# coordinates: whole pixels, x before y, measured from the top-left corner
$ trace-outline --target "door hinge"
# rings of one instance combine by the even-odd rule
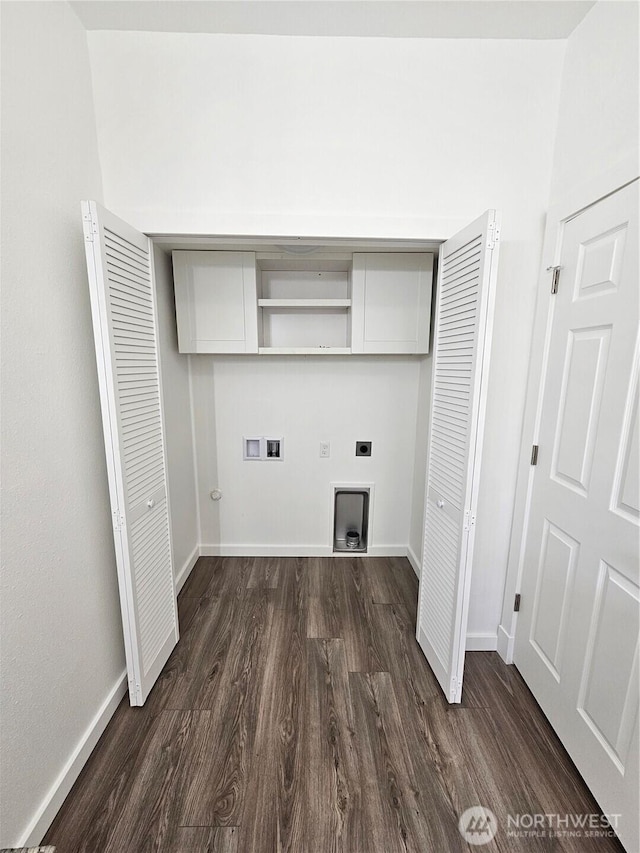
[[[494,249],[496,244],[500,238],[500,226],[494,221],[488,224],[487,243],[486,245],[487,249]]]
[[[521,596],[519,593],[515,594],[514,605],[514,612],[519,612],[520,608],[521,600]]]
[[[532,447],[531,457],[530,464],[533,466],[537,465],[538,458],[539,446],[534,444]]]
[[[475,516],[471,514],[471,511],[465,511],[464,515],[464,519],[463,526],[464,531],[469,531],[475,523]]]
[[[552,273],[551,290],[551,294],[557,294],[558,290],[559,278],[561,266],[557,265],[558,266],[551,266],[547,267],[547,271],[553,272]]]
[[[86,243],[87,242],[94,242],[98,231],[97,226],[90,212],[86,214],[83,214],[83,230]]]
[[[125,520],[123,515],[117,510],[113,512],[114,530],[118,532],[122,530],[125,525]]]

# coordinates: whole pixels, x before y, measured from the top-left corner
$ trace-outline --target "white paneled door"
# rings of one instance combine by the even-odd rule
[[[485,409],[498,250],[498,223],[495,211],[489,211],[440,247],[433,357],[431,425],[426,489],[424,546],[420,582],[416,637],[449,702],[461,702],[468,610]]]
[[[131,705],[142,705],[178,639],[178,624],[172,562],[161,388],[157,336],[157,322],[150,240],[93,202],[81,202],[91,301],[116,557]]]
[[[584,210],[564,225],[558,291],[552,298],[537,443],[539,447],[531,500],[519,620],[513,659],[605,813],[616,816],[620,838],[631,853],[640,849],[638,833],[639,581],[639,535],[640,531],[638,391],[639,349],[638,186],[638,181]]]

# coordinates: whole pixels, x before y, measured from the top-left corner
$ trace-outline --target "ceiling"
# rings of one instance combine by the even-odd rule
[[[172,32],[317,36],[520,39],[562,39],[567,38],[594,4],[594,0],[442,0],[77,0],[71,4],[87,30],[126,30]]]

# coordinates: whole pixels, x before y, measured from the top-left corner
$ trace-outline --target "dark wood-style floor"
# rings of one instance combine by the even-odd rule
[[[58,853],[212,853],[332,853],[447,853],[451,851],[621,851],[616,839],[513,837],[507,836],[507,814],[588,813],[600,811],[514,667],[506,667],[495,653],[468,653],[462,706],[448,707],[414,638],[417,581],[406,559],[201,558],[179,597],[181,638],[144,708],[130,708],[124,699],[46,836]],[[494,840],[482,848],[469,848],[458,831],[459,815],[478,803],[493,810],[500,826]]]

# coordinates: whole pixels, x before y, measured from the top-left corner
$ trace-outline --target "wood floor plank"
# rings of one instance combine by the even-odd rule
[[[521,709],[525,705],[531,709],[531,695],[515,666],[507,666],[496,652],[467,652],[465,656],[465,665],[462,703],[463,707],[490,708],[507,701]]]
[[[393,565],[390,558],[384,557],[362,557],[361,561],[367,587],[370,593],[372,602],[382,604],[392,604],[398,602],[398,590],[393,578]]]
[[[402,604],[382,605],[372,607],[372,618],[376,627],[378,653],[383,670],[391,674],[394,684],[394,688],[402,705],[417,711],[431,698],[440,695],[441,689],[417,642],[411,620]]]
[[[180,638],[185,637],[198,613],[207,607],[207,602],[206,597],[183,597],[179,594],[177,602]]]
[[[305,762],[307,687],[306,662],[306,615],[304,607],[296,605],[306,586],[302,583],[288,587],[288,595],[280,598],[267,642],[262,686],[256,710],[257,723],[253,762],[248,782],[240,828],[239,850],[299,853],[304,850],[305,824],[305,788],[307,777]]]
[[[283,586],[283,594],[280,598],[279,622],[284,625],[280,635],[284,642],[288,642],[288,655],[285,668],[282,672],[276,694],[278,701],[275,755],[277,802],[277,850],[286,853],[297,853],[304,848],[306,820],[305,809],[305,795],[306,785],[305,746],[307,735],[307,703],[306,630],[307,618],[306,603],[308,592],[306,569],[302,561],[296,560],[288,576],[289,582]]]
[[[364,850],[382,850],[396,853],[463,849],[462,839],[455,826],[443,826],[441,822],[431,823],[420,801],[420,794],[403,729],[403,724],[389,673],[350,673],[350,690],[353,704],[357,747],[362,785],[362,820],[365,839]]]
[[[153,713],[167,709],[176,710],[200,710],[211,709],[217,700],[219,683],[232,639],[237,611],[233,600],[226,596],[198,600],[198,607],[188,630],[183,634],[152,690],[145,706]]]
[[[254,565],[254,558],[242,557],[200,557],[180,593],[179,600],[186,598],[200,598],[217,596],[225,594],[234,594],[239,590],[246,587],[248,577]]]
[[[179,809],[184,783],[180,768],[182,751],[189,741],[194,726],[201,716],[211,712],[185,711],[165,711],[156,717],[157,722],[152,737],[143,753],[128,794],[103,848],[103,853],[148,853],[161,850],[168,845],[178,821]]]
[[[253,558],[251,562],[251,570],[248,576],[247,584],[247,588],[264,589],[274,589],[278,587],[282,558],[273,558],[264,557],[260,558]]]
[[[188,779],[183,803],[179,813],[179,824],[186,826],[230,826],[238,823],[251,762],[265,658],[265,648],[274,612],[274,598],[262,590],[245,590],[244,607],[235,611],[232,622],[243,626],[243,630],[232,643],[228,644],[215,690],[211,697],[211,714],[201,717],[183,757]]]
[[[238,827],[178,827],[162,853],[238,853]]]
[[[207,572],[213,567],[213,575],[207,586],[207,598],[188,598],[180,601],[180,605],[191,616],[186,632],[181,624],[181,639],[164,668],[147,701],[147,706],[154,712],[165,709],[183,710],[192,709],[213,709],[217,703],[224,668],[234,632],[245,617],[246,593],[246,582],[252,570],[252,562],[244,558],[211,558]]]
[[[401,603],[413,621],[414,631],[417,608],[418,596],[418,579],[409,561],[403,557],[387,557],[389,569],[388,582],[393,590],[393,603]]]
[[[371,672],[385,670],[379,654],[377,637],[371,610],[376,606],[372,603],[361,559],[345,559],[338,560],[337,573],[338,601],[340,624],[340,637],[344,640],[349,672]]]
[[[339,611],[339,598],[338,573],[341,569],[340,564],[342,560],[330,558],[310,558],[308,565],[308,581],[309,587],[308,598],[307,637],[312,638],[336,638],[341,636],[341,625]]]
[[[247,580],[251,573],[256,558],[250,557],[227,557],[215,558],[222,561],[222,571],[220,577],[219,586],[214,590],[219,594],[224,594],[242,598],[242,594],[247,585]]]
[[[106,756],[101,749],[92,758],[93,769],[89,782],[79,779],[45,838],[46,843],[50,842],[62,853],[126,853],[160,851],[177,823],[175,811],[179,786],[177,776],[179,757],[193,722],[194,712],[165,712],[149,718],[147,728],[140,712],[136,722],[145,732],[139,741],[135,736],[135,727],[127,726],[128,741],[121,734]],[[133,713],[142,710],[126,708]],[[102,772],[96,772],[96,762]]]
[[[434,766],[438,775],[438,782],[451,804],[450,824],[452,835],[457,826],[458,819],[468,808],[479,805],[489,808],[496,815],[500,829],[494,840],[485,848],[502,853],[517,853],[521,850],[537,851],[541,849],[535,839],[531,848],[521,848],[519,844],[506,837],[507,816],[511,809],[523,810],[525,801],[533,811],[537,805],[536,798],[527,790],[525,774],[520,778],[517,769],[510,766],[497,774],[494,767],[499,755],[500,747],[494,733],[489,739],[482,739],[481,732],[487,733],[484,727],[487,721],[478,721],[478,715],[488,713],[483,710],[452,709],[439,696],[429,701],[423,711],[424,746],[416,768],[420,785],[422,775],[429,763]],[[542,849],[552,849],[547,839]]]
[[[274,601],[279,609],[289,612],[294,618],[297,629],[301,625],[305,625],[307,621],[309,594],[309,570],[308,561],[300,557],[279,558],[278,583],[274,596]]]
[[[361,807],[361,782],[354,739],[355,726],[349,688],[349,677],[343,640],[338,639],[313,639],[307,641],[308,705],[307,709],[306,768],[306,843],[304,848],[307,853],[323,853],[328,850],[337,853],[358,853],[364,849]]]
[[[189,598],[199,598],[206,597],[217,573],[221,572],[222,568],[222,564],[214,558],[200,557],[197,561],[188,578],[183,586],[179,596],[180,599]]]
[[[403,604],[376,605],[375,613],[383,659],[389,666],[389,674],[400,710],[404,735],[408,746],[413,774],[416,786],[416,799],[422,820],[426,819],[433,835],[444,833],[437,844],[450,849],[457,849],[458,840],[455,836],[457,821],[461,812],[456,789],[448,783],[448,765],[453,759],[447,749],[449,742],[442,745],[437,738],[433,722],[433,709],[440,713],[446,705],[440,687],[415,639],[413,624]]]

